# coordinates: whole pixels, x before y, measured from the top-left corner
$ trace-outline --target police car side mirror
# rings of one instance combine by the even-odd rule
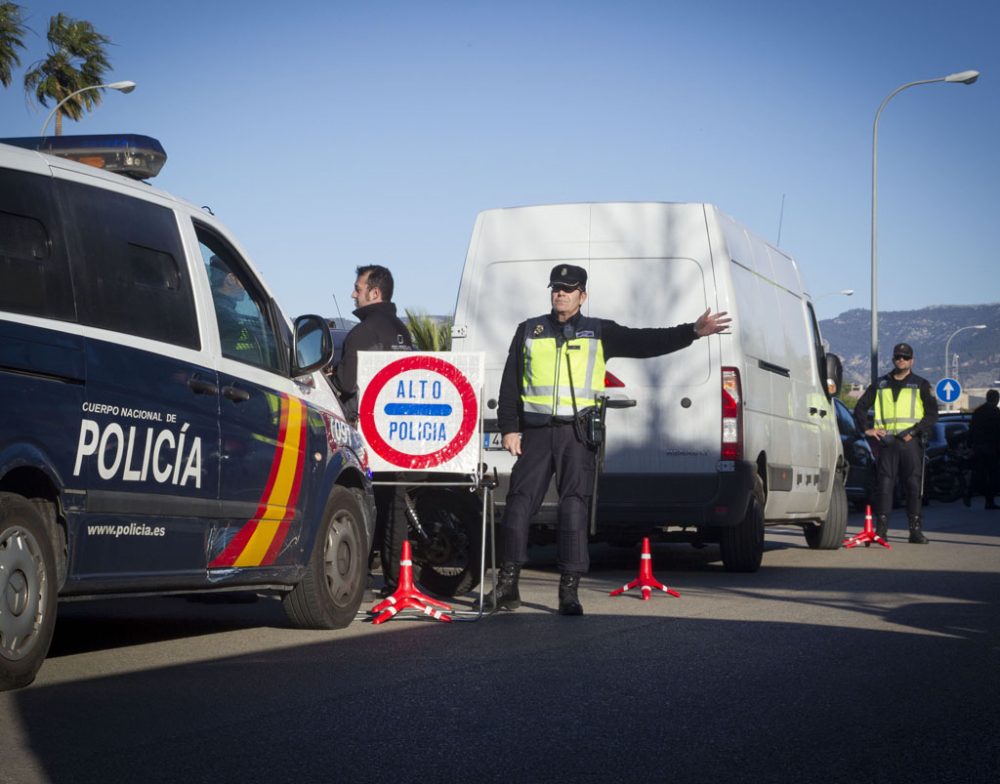
[[[291,363],[292,377],[306,375],[328,364],[333,355],[333,343],[326,320],[316,315],[303,315],[295,319]]]

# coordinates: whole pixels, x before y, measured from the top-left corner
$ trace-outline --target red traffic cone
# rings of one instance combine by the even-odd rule
[[[871,505],[867,505],[863,531],[844,540],[843,546],[848,549],[855,547],[863,543],[865,547],[869,547],[873,542],[879,544],[887,549],[891,549],[891,546],[881,537],[875,532],[872,521]]]
[[[651,566],[651,554],[649,538],[644,536],[638,577],[620,588],[610,592],[609,596],[617,596],[633,588],[641,587],[643,601],[649,600],[652,590],[657,589],[675,597],[681,597],[678,592],[662,584],[653,577]]]
[[[448,605],[428,597],[416,588],[413,581],[411,547],[409,540],[404,540],[402,546],[398,588],[393,594],[374,606],[369,612],[377,616],[371,622],[377,626],[405,609],[416,609],[433,618],[445,622],[453,621],[445,612],[450,612],[452,608]]]

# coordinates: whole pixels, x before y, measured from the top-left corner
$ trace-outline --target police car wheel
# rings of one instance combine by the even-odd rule
[[[33,503],[16,494],[0,492],[0,690],[23,687],[33,681],[45,658],[52,638],[56,616],[57,594],[55,557],[42,515]]]
[[[362,509],[356,494],[346,487],[335,487],[328,501],[321,526],[303,580],[282,599],[286,614],[295,625],[305,628],[333,629],[346,627],[353,620],[359,609],[367,582],[367,566],[368,546]]]
[[[759,568],[762,560],[764,539],[764,515],[763,511],[764,501],[763,487],[759,476],[754,477],[754,487],[745,516],[737,526],[723,527],[720,532],[720,547],[723,564],[726,570],[732,572],[756,572]]]
[[[811,549],[831,550],[840,548],[845,537],[848,513],[848,505],[845,488],[841,479],[838,475],[834,481],[827,517],[823,522],[816,524],[806,524],[804,530],[806,541]]]

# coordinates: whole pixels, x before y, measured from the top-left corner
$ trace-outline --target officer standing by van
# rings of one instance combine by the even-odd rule
[[[929,542],[922,531],[921,509],[922,505],[923,452],[924,444],[937,420],[938,406],[927,380],[913,373],[914,351],[908,343],[898,343],[893,350],[893,370],[867,389],[855,406],[854,416],[859,428],[868,436],[877,440],[877,486],[875,499],[876,533],[883,539],[887,537],[889,516],[892,509],[893,491],[898,476],[905,491],[910,543],[925,544]],[[874,407],[874,417],[869,420],[868,411]]]
[[[624,327],[612,321],[582,316],[581,308],[586,299],[587,272],[581,267],[560,263],[550,273],[551,312],[518,324],[501,379],[497,412],[503,447],[518,459],[513,467],[502,524],[501,568],[496,589],[485,598],[486,609],[515,609],[521,605],[518,583],[521,566],[527,561],[528,529],[554,474],[559,495],[557,557],[560,574],[558,612],[563,615],[583,615],[577,593],[580,577],[589,570],[588,521],[596,468],[596,446],[588,442],[586,423],[595,411],[596,397],[604,391],[605,361],[615,356],[641,358],[663,355],[689,346],[697,338],[725,331],[731,321],[724,312],[713,314],[708,309],[696,321],[669,328],[637,329]]]
[[[359,397],[357,382],[358,351],[412,351],[412,340],[408,328],[397,316],[396,306],[392,301],[394,281],[390,270],[380,265],[357,266],[352,298],[356,308],[352,314],[361,321],[346,335],[342,356],[333,375],[333,383],[344,406],[345,414],[352,425],[357,425]],[[373,476],[376,508],[376,526],[374,544],[380,549],[385,591],[391,592],[397,584],[402,543],[408,534],[403,489],[394,485],[378,485],[378,481],[396,481],[398,477],[393,473],[381,473]]]

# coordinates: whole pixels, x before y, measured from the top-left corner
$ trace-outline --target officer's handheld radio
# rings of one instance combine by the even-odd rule
[[[596,518],[599,477],[604,464],[606,425],[606,409],[635,407],[636,403],[635,399],[613,399],[603,393],[596,396],[595,405],[589,406],[581,413],[578,409],[575,394],[575,386],[572,375],[571,362],[567,359],[567,371],[569,380],[574,418],[573,426],[580,441],[597,451],[592,494],[591,499],[589,529],[590,535],[596,535]],[[560,343],[571,340],[576,337],[575,328],[570,324],[564,324]]]

